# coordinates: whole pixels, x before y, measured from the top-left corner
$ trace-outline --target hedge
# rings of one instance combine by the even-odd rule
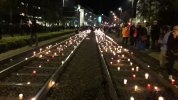
[[[19,48],[24,46],[29,45],[29,44],[31,40],[30,35],[26,35],[28,36],[20,36],[10,37],[4,38],[0,40],[0,53],[10,50]],[[63,35],[64,34],[66,34],[74,32],[74,30],[64,30],[66,31],[57,32],[43,33],[39,33],[38,36],[38,40],[39,42],[42,41],[52,38]]]

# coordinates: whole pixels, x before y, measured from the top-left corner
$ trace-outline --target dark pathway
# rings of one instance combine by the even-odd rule
[[[52,91],[48,100],[106,100],[105,94],[105,90],[103,88],[101,84],[103,80],[100,64],[100,61],[97,49],[97,46],[94,34],[92,32],[83,42],[71,61],[68,65],[65,72],[62,75],[57,84],[57,85]]]

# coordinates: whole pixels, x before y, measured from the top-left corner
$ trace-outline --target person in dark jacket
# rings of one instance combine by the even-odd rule
[[[168,62],[167,65],[167,70],[169,75],[169,79],[172,80],[173,79],[172,74],[173,69],[175,61],[175,56],[174,52],[178,50],[178,44],[177,46],[178,42],[178,25],[177,25],[173,27],[173,32],[169,35],[167,43],[167,55],[166,53]]]
[[[151,39],[152,42],[151,47],[153,49],[158,49],[159,48],[158,43],[160,32],[160,28],[158,24],[157,25],[157,21],[154,21],[152,26],[151,27],[151,34],[150,32],[151,36],[152,41]]]
[[[31,30],[32,28],[31,35],[31,40],[32,44],[31,42],[32,45],[34,40],[37,47],[38,46],[38,42],[37,31],[37,24],[35,18],[32,22]]]
[[[134,23],[130,28],[130,47],[132,48],[133,47],[135,43],[134,39],[134,35],[136,28]]]

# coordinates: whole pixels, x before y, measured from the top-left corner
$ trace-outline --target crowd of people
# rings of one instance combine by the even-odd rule
[[[175,61],[175,52],[178,51],[178,25],[175,25],[172,29],[170,26],[166,25],[165,25],[161,27],[159,26],[157,21],[153,21],[152,25],[150,25],[147,23],[139,23],[136,25],[133,23],[129,25],[127,24],[123,25],[122,29],[121,27],[122,41],[122,45],[123,47],[127,47],[131,49],[142,50],[150,49],[156,51],[160,51],[160,67],[166,67],[169,75],[169,79],[173,79],[172,74],[173,68]]]

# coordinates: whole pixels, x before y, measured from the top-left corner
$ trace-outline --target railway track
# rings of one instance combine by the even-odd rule
[[[25,58],[19,62],[0,71],[1,80],[0,81],[0,99],[3,100],[31,100],[43,100],[43,99],[50,89],[54,86],[56,82],[55,82],[59,75],[59,73],[62,73],[64,67],[67,62],[68,62],[82,42],[85,38],[87,34],[82,33],[71,37],[61,42],[54,45],[50,45],[45,48],[40,48],[38,51],[34,51],[31,57]]]
[[[5,69],[0,72],[1,77],[0,84],[0,99],[3,100],[56,100],[111,100],[177,100],[178,92],[175,86],[176,82],[171,83],[166,81],[158,75],[153,71],[151,69],[152,66],[140,61],[139,58],[135,57],[133,53],[114,42],[111,38],[105,35],[101,36],[90,34],[89,35],[84,33],[73,36],[61,42],[54,45],[50,45],[37,51],[33,52],[32,56],[27,58],[16,64]]]
[[[109,93],[112,98],[112,100],[178,100],[178,90],[175,85],[176,84],[173,80],[171,84],[171,82],[168,82],[152,70],[150,65],[145,63],[140,60],[138,60],[142,58],[138,58],[133,55],[133,53],[114,42],[113,39],[108,36],[100,36],[96,37],[98,45],[102,60],[103,60],[103,64],[105,68],[105,75],[107,80],[109,91]]]

